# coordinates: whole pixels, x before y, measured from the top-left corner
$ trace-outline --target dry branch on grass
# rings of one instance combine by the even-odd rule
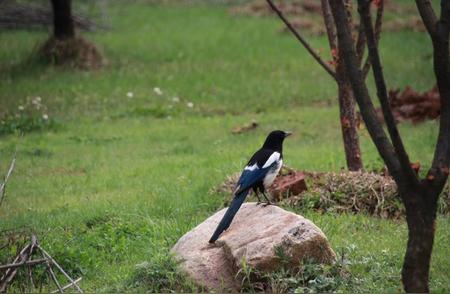
[[[0,207],[4,199],[6,192],[6,186],[9,179],[14,169],[16,160],[16,154],[15,152],[9,168],[8,171],[5,176],[3,182],[0,186]]]
[[[59,292],[62,293],[69,288],[73,287],[80,293],[84,293],[78,284],[81,279],[81,277],[75,280],[70,277],[51,255],[42,248],[38,243],[36,236],[32,234],[31,241],[23,247],[11,263],[3,265],[0,265],[0,271],[4,271],[4,272],[0,279],[0,292],[2,293],[7,291],[8,287],[12,282],[16,276],[18,270],[22,268],[28,271],[28,276],[33,287],[35,287],[33,276],[33,269],[37,266],[45,264],[46,268],[46,272],[57,287],[57,290],[50,293],[55,293]],[[53,268],[54,267],[70,282],[66,285],[62,286]],[[40,254],[42,258],[32,259],[36,254]]]

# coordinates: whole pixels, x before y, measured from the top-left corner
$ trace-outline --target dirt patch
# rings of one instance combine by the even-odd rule
[[[313,35],[322,35],[326,33],[323,21],[320,1],[312,0],[294,0],[290,1],[282,0],[275,0],[274,2],[285,15],[288,16],[293,26],[300,31]],[[383,21],[383,30],[395,32],[400,31],[417,31],[422,32],[426,30],[414,5],[408,4],[399,4],[394,1],[385,1],[385,5],[384,9],[386,13],[391,13],[397,15],[402,15],[401,20],[397,17],[388,18]],[[254,0],[254,1],[230,8],[230,13],[234,15],[238,15],[254,17],[259,17],[276,16],[268,5],[265,0]],[[356,6],[358,5],[353,5],[354,15],[357,15]],[[356,29],[359,27],[356,17],[354,23]],[[281,32],[289,32],[283,25]]]
[[[258,122],[255,121],[255,120],[251,120],[253,121],[249,123],[241,126],[236,126],[238,127],[233,128],[231,132],[234,134],[240,134],[254,130],[259,126]]]
[[[441,108],[439,91],[435,85],[431,90],[420,93],[414,90],[408,85],[401,93],[399,89],[394,89],[389,91],[389,98],[391,107],[394,117],[397,122],[408,121],[415,123],[417,123],[438,118],[440,114],[440,110]],[[382,112],[380,108],[377,108],[377,113],[380,120],[384,120]]]
[[[44,44],[39,50],[39,56],[48,62],[57,65],[66,65],[85,70],[93,70],[100,69],[105,63],[105,62],[99,49],[92,43],[81,36],[78,36],[74,38],[66,40],[59,40],[52,37],[44,43]]]

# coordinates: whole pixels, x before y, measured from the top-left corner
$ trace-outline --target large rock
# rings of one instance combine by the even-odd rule
[[[214,245],[207,242],[227,209],[223,209],[216,213],[182,237],[172,249],[173,254],[181,261],[180,266],[194,282],[204,287],[221,291],[239,289],[239,281],[235,278],[244,260],[249,266],[262,271],[271,271],[277,269],[282,264],[274,248],[280,248],[290,257],[293,263],[298,263],[304,258],[311,258],[322,263],[330,263],[334,261],[336,256],[322,231],[309,220],[301,216],[284,210],[276,206],[268,206],[264,207],[255,203],[246,203],[241,207],[228,230],[224,232]]]

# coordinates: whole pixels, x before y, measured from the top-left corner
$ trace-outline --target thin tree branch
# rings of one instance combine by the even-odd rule
[[[46,260],[47,273],[49,276],[54,282],[57,287],[59,293],[63,293],[64,292],[51,266],[53,259],[48,259],[45,253],[41,247],[38,247],[43,258],[47,259]]]
[[[430,1],[428,0],[417,0],[415,1],[423,22],[426,28],[432,39],[435,37],[436,33],[437,17],[432,6]]]
[[[46,252],[41,246],[37,245],[38,248],[42,251],[45,256],[51,260],[52,264],[54,264],[65,277],[73,284],[78,291],[78,292],[83,293],[82,289],[78,286],[75,282],[64,270],[55,260],[55,259]]]
[[[294,35],[298,40],[307,50],[318,63],[336,80],[336,75],[334,71],[315,51],[306,40],[292,25],[283,14],[276,6],[272,1],[273,0],[266,0],[269,5],[276,13],[279,17],[285,24],[287,27]]]
[[[355,98],[358,104],[363,118],[369,133],[378,151],[385,162],[391,174],[399,185],[399,189],[404,189],[401,184],[405,184],[405,178],[402,172],[401,167],[392,145],[385,133],[380,122],[377,118],[375,108],[372,102],[367,88],[365,84],[360,70],[352,36],[346,17],[346,11],[342,0],[333,0],[330,3],[336,25],[339,49],[343,54],[347,74],[350,80]]]
[[[46,259],[36,259],[34,260],[24,261],[17,263],[8,264],[4,265],[0,265],[0,270],[11,269],[24,266],[34,265],[46,262],[48,260]]]
[[[360,14],[360,19],[365,31],[370,60],[371,63],[377,90],[377,95],[379,99],[389,135],[403,171],[405,172],[410,181],[416,185],[419,184],[417,176],[411,166],[408,155],[405,150],[404,145],[401,138],[389,103],[389,99],[387,91],[379,54],[376,41],[376,37],[372,26],[372,22],[370,12],[370,2],[366,0],[358,0],[358,10]]]
[[[365,60],[364,64],[361,70],[364,80],[366,79],[370,70],[371,65],[370,63],[370,59],[368,55]]]
[[[358,35],[356,45],[356,51],[358,58],[359,64],[361,64],[362,60],[363,60],[365,48],[366,40],[363,24],[360,22],[358,30]]]
[[[74,281],[74,283],[70,283],[66,285],[63,288],[62,286],[62,290],[65,290],[75,285],[73,284],[76,283],[77,283],[81,281],[82,279],[82,277],[79,278]],[[58,293],[59,290],[55,290],[51,292],[49,293]]]
[[[0,293],[2,293],[6,291],[8,283],[13,279],[16,271],[11,268],[10,268],[6,270],[6,271],[0,279]],[[30,248],[30,244],[27,244],[19,253],[13,261],[13,264],[19,262],[29,249]]]
[[[360,152],[355,115],[355,104],[350,84],[346,76],[345,69],[340,53],[337,49],[337,41],[335,25],[332,14],[330,9],[329,0],[321,0],[321,7],[325,26],[330,47],[336,74],[336,82],[338,86],[338,97],[340,114],[341,128],[344,144],[345,154],[347,165],[349,170],[359,170],[363,168]],[[349,15],[349,22],[351,22],[351,15]],[[347,3],[351,0],[346,0]]]
[[[376,43],[378,46],[378,41],[379,41],[382,29],[382,23],[384,11],[384,0],[380,0],[380,2],[378,6],[377,5],[377,10],[375,24],[375,37]]]
[[[6,185],[9,179],[9,178],[13,171],[15,166],[16,158],[16,152],[15,152],[9,168],[7,173],[4,178],[3,182],[0,186],[0,207],[2,203],[5,196],[6,189]]]
[[[335,25],[331,11],[330,12],[329,0],[321,0],[321,5],[323,16],[324,22],[326,29],[327,34],[330,48],[332,50],[337,50],[337,41]]]
[[[13,279],[15,276],[17,272],[18,268],[14,268],[8,268],[0,280],[0,293],[6,292],[8,285]],[[29,256],[33,253],[34,246],[37,244],[33,243],[31,244],[27,244],[19,253],[14,260],[13,263],[22,263],[22,262],[27,260]]]
[[[377,5],[377,10],[375,24],[375,36],[376,44],[378,47],[378,44],[380,37],[382,29],[381,30],[384,10],[384,0],[381,0],[378,6]],[[368,55],[362,69],[364,79],[366,79],[371,66],[370,62],[370,58]],[[364,24],[360,24],[361,27]]]
[[[440,96],[441,108],[439,132],[432,164],[431,168],[428,173],[427,179],[429,180],[429,184],[436,190],[440,191],[446,183],[449,174],[450,154],[450,60],[449,53],[450,15],[450,1],[441,1],[441,16],[439,21],[436,26],[436,31],[434,37],[432,37],[434,53],[434,70],[436,77]]]
[[[32,274],[32,266],[30,265],[27,266],[29,281],[33,288],[36,288]],[[33,252],[34,248],[37,243],[37,239],[35,235],[33,233],[31,237],[32,240],[31,245],[30,252]],[[32,255],[31,253],[28,259],[28,262],[34,261],[32,259]]]
[[[51,278],[54,282],[56,285],[58,289],[59,293],[63,293],[64,292],[62,288],[62,287],[57,279],[57,278],[54,272],[51,267],[50,263],[48,261],[47,263],[47,269],[49,274]]]

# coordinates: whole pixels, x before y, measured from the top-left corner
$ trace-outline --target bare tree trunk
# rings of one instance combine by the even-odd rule
[[[347,166],[350,171],[357,171],[363,168],[361,157],[361,153],[359,144],[358,129],[355,110],[355,103],[351,86],[345,75],[345,70],[343,64],[337,66],[337,73],[338,95],[340,113],[341,127],[344,145]]]
[[[54,16],[54,35],[56,39],[61,40],[65,40],[70,39],[75,37],[75,32],[71,8],[71,0],[51,0]]]
[[[439,22],[429,0],[416,0],[417,5],[433,43],[434,68],[440,95],[441,109],[439,132],[432,164],[425,179],[420,180],[411,167],[410,162],[394,120],[388,97],[375,35],[371,19],[370,8],[370,1],[358,0],[358,8],[364,28],[378,96],[391,140],[390,141],[377,117],[368,89],[364,81],[364,77],[360,69],[350,26],[347,21],[345,0],[334,0],[330,2],[337,30],[339,48],[345,63],[346,72],[351,83],[352,89],[369,133],[388,169],[397,184],[402,201],[405,205],[408,230],[408,242],[402,272],[402,280],[406,293],[429,293],[429,271],[435,231],[435,223],[438,198],[449,176],[450,150],[450,78],[449,42],[450,30],[450,1],[441,0],[441,14]]]
[[[346,159],[347,167],[350,171],[357,171],[362,169],[363,167],[359,142],[358,129],[355,110],[355,102],[350,82],[346,74],[343,58],[338,52],[335,26],[328,0],[321,0],[322,13],[330,47],[336,67],[336,78],[335,78],[338,88],[338,98],[340,114],[340,121]],[[357,39],[362,43],[361,32]],[[363,44],[359,44],[360,51],[362,52]],[[351,22],[351,14],[349,17],[349,22]]]
[[[407,293],[429,293],[429,276],[430,264],[433,247],[435,231],[435,224],[437,204],[433,199],[437,199],[438,195],[435,195],[435,192],[425,188],[418,193],[413,191],[402,197],[406,206],[409,206],[406,210],[407,215],[408,235],[407,249],[405,254],[402,272],[402,282]],[[409,201],[412,199],[420,199],[423,201]]]

